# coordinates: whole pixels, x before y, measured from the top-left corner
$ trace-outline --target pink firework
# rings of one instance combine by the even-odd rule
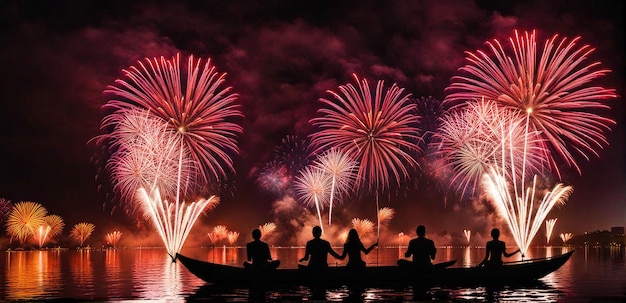
[[[390,180],[395,180],[399,186],[401,180],[409,177],[409,169],[418,166],[413,154],[419,150],[417,143],[419,139],[417,124],[419,118],[415,112],[417,106],[409,101],[409,95],[403,95],[404,89],[399,88],[395,83],[385,91],[383,81],[378,81],[374,95],[370,90],[367,80],[361,79],[354,75],[357,87],[351,84],[339,86],[339,93],[328,91],[336,100],[319,99],[327,107],[317,110],[323,115],[310,121],[320,129],[312,135],[313,141],[320,150],[327,150],[334,147],[338,148],[359,163],[356,181],[356,188],[366,188],[370,190],[384,190],[390,188]]]
[[[442,118],[439,131],[434,134],[434,140],[432,147],[434,156],[444,161],[438,169],[448,176],[449,182],[460,194],[462,198],[466,195],[473,196],[479,192],[482,176],[489,171],[489,167],[495,162],[500,164],[503,156],[512,152],[514,158],[522,158],[526,150],[526,175],[541,171],[548,162],[548,151],[544,149],[543,141],[536,131],[526,135],[525,121],[509,110],[499,108],[495,102],[482,100],[481,101],[468,103],[463,110],[453,111]],[[517,171],[521,171],[522,165],[521,161],[514,162]],[[505,150],[500,149],[503,141],[512,143],[504,146]]]
[[[106,243],[112,246],[112,247],[116,247],[118,243],[121,238],[122,233],[119,231],[115,231],[108,233],[105,235],[105,239]]]
[[[115,121],[122,120],[118,115],[125,115],[128,109],[145,109],[154,117],[166,124],[168,128],[180,138],[183,147],[189,154],[203,179],[208,182],[211,177],[217,180],[228,175],[224,167],[233,172],[232,160],[227,152],[239,152],[235,141],[243,128],[232,121],[242,115],[236,102],[237,94],[230,93],[231,87],[221,88],[226,74],[219,74],[208,59],[202,66],[201,60],[194,60],[192,55],[188,60],[186,73],[181,73],[180,54],[170,60],[163,58],[146,59],[144,63],[138,61],[138,67],[132,66],[124,72],[127,79],[116,79],[116,85],[108,87],[105,92],[113,96],[104,107],[114,111],[102,121],[103,129]]]
[[[317,168],[330,176],[331,180],[331,184],[329,202],[329,225],[332,225],[332,212],[335,195],[341,196],[343,194],[347,194],[355,179],[354,171],[357,167],[357,163],[346,154],[338,149],[333,148],[319,157],[315,164]]]
[[[608,144],[604,134],[615,121],[597,114],[598,110],[609,108],[602,101],[616,97],[615,90],[591,85],[592,81],[604,76],[611,71],[599,67],[599,62],[588,63],[587,57],[595,50],[588,45],[577,47],[579,37],[569,40],[555,35],[546,41],[541,53],[537,48],[535,31],[520,34],[516,31],[515,36],[509,39],[510,49],[505,49],[497,39],[487,43],[489,51],[466,52],[469,64],[460,69],[465,75],[452,77],[453,82],[446,90],[450,93],[443,102],[449,105],[462,106],[464,101],[485,99],[494,100],[502,107],[514,110],[521,117],[530,113],[531,129],[540,132],[545,139],[546,148],[557,154],[564,162],[573,167],[580,173],[573,151],[587,160],[589,154],[597,154],[596,150]],[[560,176],[560,169],[552,157],[551,164],[556,173]]]
[[[274,233],[277,227],[277,225],[273,222],[268,222],[266,223],[257,227],[261,230],[261,239],[266,239],[273,233]]]
[[[296,193],[301,200],[307,205],[314,205],[317,211],[320,227],[323,229],[321,210],[329,201],[331,184],[331,179],[329,175],[315,167],[306,167],[296,179],[295,188]]]

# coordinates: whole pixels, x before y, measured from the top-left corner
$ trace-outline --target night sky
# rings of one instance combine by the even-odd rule
[[[104,114],[101,107],[107,100],[102,91],[123,75],[122,70],[147,57],[171,57],[180,52],[183,63],[191,53],[198,58],[211,58],[219,71],[227,73],[226,82],[238,95],[242,105],[244,134],[238,139],[241,153],[233,157],[237,174],[232,195],[223,195],[221,206],[201,219],[205,226],[224,224],[245,234],[251,228],[272,220],[273,197],[260,191],[254,184],[254,175],[272,156],[273,149],[287,135],[308,136],[312,129],[309,119],[313,118],[321,104],[318,100],[339,85],[353,82],[353,72],[374,82],[380,78],[388,84],[395,82],[415,97],[430,96],[442,100],[450,79],[464,63],[464,52],[485,49],[485,41],[496,38],[503,42],[517,30],[537,30],[540,43],[557,33],[565,37],[582,36],[579,46],[589,44],[596,48],[590,59],[613,71],[595,83],[616,90],[618,98],[606,101],[612,109],[604,114],[618,122],[607,135],[609,145],[587,161],[580,158],[582,177],[572,169],[564,169],[563,182],[574,186],[574,193],[564,207],[554,210],[548,217],[559,217],[554,233],[588,231],[626,225],[626,182],[624,158],[624,10],[622,1],[496,1],[184,1],[0,1],[0,196],[14,202],[33,201],[44,205],[50,214],[59,214],[66,222],[66,231],[79,221],[93,222],[101,233],[127,222],[122,211],[112,211],[105,187],[95,177],[99,168],[94,157],[99,147],[88,141],[100,134],[99,125]],[[482,207],[470,201],[460,201],[425,182],[405,194],[384,196],[380,206],[390,206],[398,212],[390,225],[392,229],[411,233],[417,224],[426,224],[432,233],[462,233],[462,229],[487,230],[493,226],[483,220]],[[346,218],[354,216],[375,220],[375,205],[370,201],[350,201],[343,206]]]

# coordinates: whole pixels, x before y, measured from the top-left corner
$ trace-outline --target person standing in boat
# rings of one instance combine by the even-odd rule
[[[503,254],[506,257],[510,257],[522,250],[519,249],[512,253],[506,253],[506,247],[505,242],[499,240],[500,233],[499,229],[495,228],[491,230],[491,235],[493,239],[486,244],[486,254],[483,260],[479,264],[478,266],[500,266],[503,264],[502,257]]]
[[[314,271],[322,271],[328,268],[327,259],[329,254],[336,258],[341,258],[341,256],[333,250],[329,242],[325,240],[321,239],[322,230],[320,226],[315,226],[312,230],[312,234],[314,239],[308,241],[306,245],[305,251],[305,255],[299,262],[309,261],[307,268]],[[303,265],[298,267],[304,267]]]
[[[436,248],[434,244],[434,241],[425,237],[426,230],[424,225],[419,225],[416,229],[417,238],[410,240],[405,256],[407,258],[412,256],[413,258],[412,262],[407,260],[401,259],[397,261],[399,266],[407,266],[419,269],[429,269],[433,266],[432,262],[435,258],[436,252]]]
[[[347,269],[352,270],[360,270],[365,269],[366,265],[365,261],[362,260],[361,256],[361,252],[363,252],[367,255],[374,247],[378,246],[378,241],[366,249],[363,244],[359,237],[358,233],[356,229],[350,229],[345,243],[343,247],[343,252],[339,259],[343,259],[347,256],[349,260],[346,266]]]
[[[247,252],[247,261],[244,262],[244,266],[245,268],[261,270],[273,270],[277,268],[280,264],[280,260],[272,260],[268,244],[260,240],[262,235],[260,229],[256,228],[252,232],[253,241],[249,242],[246,246]]]

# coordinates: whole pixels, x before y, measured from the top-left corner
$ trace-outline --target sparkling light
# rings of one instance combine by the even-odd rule
[[[95,229],[95,225],[91,223],[83,222],[75,224],[70,233],[70,238],[74,241],[78,243],[80,247],[82,247],[84,243],[92,234]]]
[[[329,175],[331,179],[331,184],[329,202],[329,225],[332,225],[332,216],[333,204],[335,193],[339,196],[348,193],[354,183],[356,176],[353,171],[358,167],[358,164],[345,153],[333,147],[332,149],[320,156],[315,163],[316,167],[321,171]]]
[[[545,220],[546,232],[546,243],[549,244],[551,239],[553,230],[557,220],[557,218],[555,218],[551,219]]]

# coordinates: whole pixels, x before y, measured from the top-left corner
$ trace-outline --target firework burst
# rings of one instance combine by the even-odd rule
[[[331,184],[329,202],[329,225],[332,225],[332,211],[335,194],[340,196],[343,194],[347,194],[355,179],[354,169],[357,167],[357,163],[346,154],[335,148],[334,148],[319,157],[315,164],[319,170],[329,175],[331,179]]]
[[[234,245],[237,241],[240,235],[240,233],[235,231],[229,231],[227,235],[227,238],[230,245]]]
[[[507,164],[506,171],[509,171],[509,162],[503,162],[501,149],[503,140],[512,143],[503,146],[506,148],[504,155],[508,155],[511,151],[515,158],[522,157],[526,152],[526,174],[542,171],[544,165],[548,164],[548,151],[544,149],[543,140],[539,137],[537,131],[527,134],[524,125],[524,120],[520,120],[517,115],[506,109],[500,109],[494,101],[482,101],[469,103],[463,110],[451,112],[442,118],[440,131],[434,135],[433,149],[435,158],[443,159],[442,167],[437,168],[447,173],[449,182],[460,194],[462,199],[465,195],[474,196],[479,190],[481,181],[483,176],[494,162]],[[521,171],[522,161],[513,162],[516,166],[516,171]]]
[[[114,231],[110,233],[108,233],[105,235],[105,239],[106,243],[112,246],[112,247],[116,247],[118,243],[121,238],[122,233],[119,231]]]
[[[359,235],[363,236],[374,231],[374,226],[375,226],[374,222],[370,221],[371,220],[365,219],[353,218],[351,223],[354,229],[356,229]]]
[[[12,208],[12,204],[10,200],[7,200],[3,198],[0,198],[0,225],[4,226],[5,223],[10,213]]]
[[[38,227],[35,236],[37,238],[39,247],[42,248],[46,242],[55,237],[61,234],[65,224],[61,217],[57,215],[48,215],[43,218],[43,224]]]
[[[542,51],[538,51],[535,31],[521,33],[515,32],[515,36],[509,39],[510,49],[505,49],[497,39],[487,43],[489,51],[466,52],[469,64],[459,69],[467,75],[452,77],[453,82],[446,90],[450,93],[443,102],[448,105],[463,106],[464,101],[484,98],[498,102],[499,106],[513,110],[521,117],[530,113],[530,124],[532,129],[541,133],[545,140],[546,148],[557,154],[564,162],[573,167],[580,173],[573,151],[587,160],[589,154],[597,154],[596,150],[608,144],[604,134],[615,122],[596,113],[596,111],[609,108],[602,101],[616,97],[614,90],[590,85],[592,81],[604,76],[611,71],[599,67],[599,62],[588,63],[587,57],[595,50],[587,44],[578,48],[579,37],[570,40],[566,38],[561,39],[556,35],[546,41]],[[550,158],[553,168],[560,177],[559,168],[554,159]]]
[[[44,218],[47,214],[47,210],[40,204],[35,202],[18,202],[13,207],[7,219],[7,233],[11,235],[11,239],[15,238],[22,244],[31,237],[35,235],[39,227],[45,224]]]
[[[329,201],[331,184],[331,178],[329,175],[315,167],[306,167],[296,179],[295,189],[296,193],[304,203],[308,206],[314,205],[316,208],[320,226],[323,229],[321,210]]]
[[[143,109],[148,111],[151,115],[167,125],[167,128],[178,136],[183,147],[192,159],[193,164],[206,184],[210,178],[216,180],[227,176],[227,170],[234,171],[228,151],[237,153],[236,137],[242,133],[242,127],[231,121],[242,116],[236,101],[238,95],[230,93],[231,87],[221,89],[226,74],[219,74],[209,60],[201,66],[201,60],[195,61],[191,55],[188,59],[186,75],[181,72],[180,54],[170,60],[163,58],[146,59],[144,63],[138,62],[139,67],[131,66],[128,70],[124,70],[127,80],[116,79],[116,85],[108,87],[104,92],[113,96],[104,107],[114,111],[104,119],[101,126],[105,129],[115,122],[122,120],[118,115],[126,115],[127,109]]]
[[[91,223],[83,222],[75,224],[70,233],[70,238],[74,241],[78,243],[80,247],[82,247],[84,243],[92,234],[95,229],[95,225]]]
[[[555,218],[551,219],[545,220],[546,232],[546,243],[549,244],[551,239],[553,230],[557,220],[557,218]]]
[[[465,230],[463,231],[468,244],[470,243],[471,235],[471,231],[469,230]]]
[[[566,243],[573,238],[573,234],[571,233],[562,233],[561,232],[560,237],[564,244],[565,243]]]
[[[383,80],[378,82],[373,96],[367,80],[361,80],[354,74],[357,87],[350,84],[339,86],[339,93],[327,91],[334,97],[335,101],[322,98],[320,100],[326,107],[318,110],[323,116],[311,120],[312,123],[321,129],[312,135],[313,142],[321,150],[327,150],[333,147],[337,147],[359,163],[356,181],[356,188],[374,189],[384,191],[390,187],[390,180],[395,180],[399,186],[401,180],[408,178],[409,174],[409,169],[418,166],[413,153],[420,151],[417,143],[419,139],[417,124],[419,118],[415,113],[416,104],[409,102],[409,95],[403,95],[404,89],[399,88],[395,83],[385,91]]]

